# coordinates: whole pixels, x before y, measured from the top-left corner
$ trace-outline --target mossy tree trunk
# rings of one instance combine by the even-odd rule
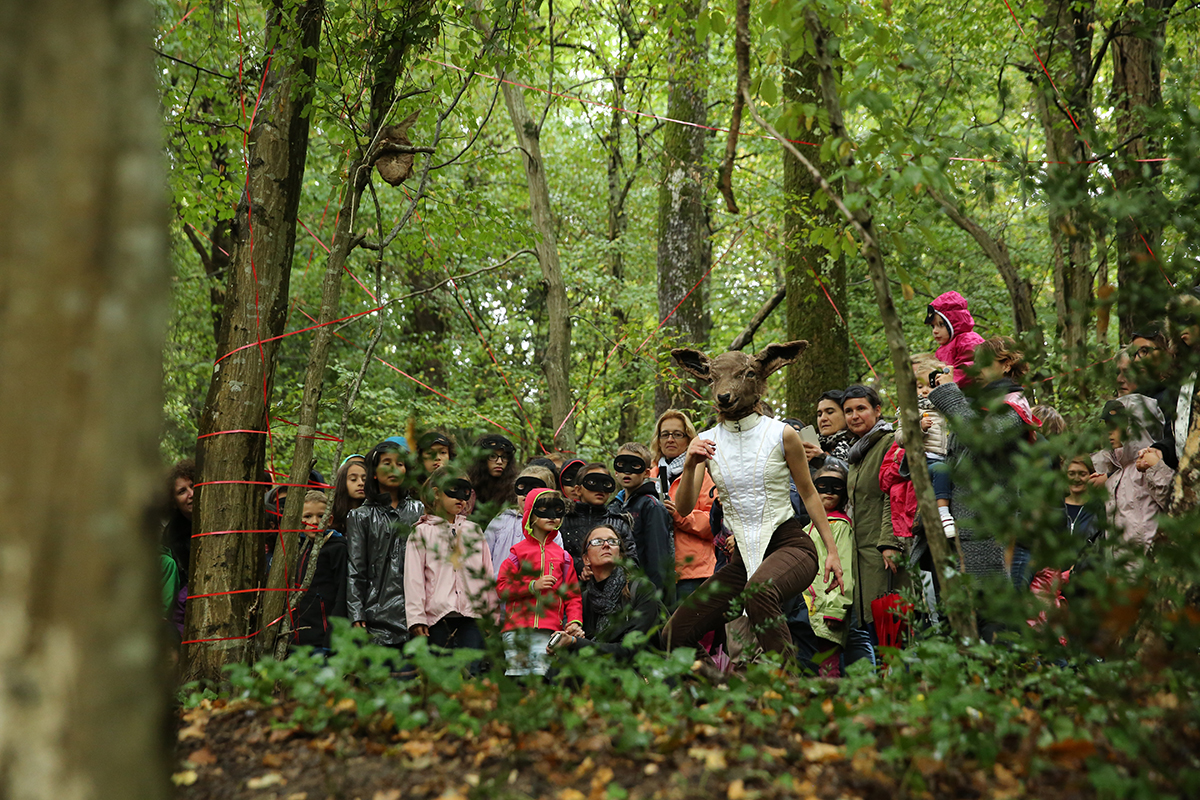
[[[298,208],[308,147],[310,117],[306,110],[312,99],[324,1],[318,0],[296,3],[277,0],[269,6],[265,36],[268,51],[261,100],[248,140],[248,176],[232,229],[234,242],[217,351],[222,360],[216,365],[199,427],[201,436],[197,450],[198,485],[193,523],[195,534],[236,531],[217,535],[200,535],[193,539],[189,595],[214,595],[188,600],[185,636],[187,640],[223,640],[185,646],[186,674],[189,679],[223,680],[223,666],[248,657],[248,635],[254,631],[260,606],[256,593],[227,594],[259,586],[264,534],[236,532],[262,529],[264,486],[256,485],[263,467],[266,436],[261,433],[221,433],[225,431],[266,431],[278,341],[262,341],[281,334],[285,323]]]
[[[816,226],[840,226],[841,221],[834,207],[827,203],[814,176],[785,149],[784,154],[784,187],[786,202],[784,233],[787,341],[806,340],[810,343],[803,357],[787,371],[786,398],[788,415],[814,425],[816,403],[821,393],[832,388],[844,388],[849,382],[850,353],[847,329],[830,303],[830,297],[843,314],[847,313],[845,264],[842,258],[832,259],[824,246],[810,242],[809,232]],[[819,67],[812,55],[802,54],[797,58],[784,60],[788,65],[783,85],[784,97],[787,103],[822,105]],[[814,123],[811,132],[801,125],[783,133],[790,138],[817,141],[829,132],[820,130],[820,123]],[[812,161],[819,164],[817,148],[810,148]],[[830,164],[822,171],[833,172],[837,165]]]
[[[675,346],[692,345],[704,348],[712,319],[707,308],[708,280],[697,286],[710,267],[712,255],[705,195],[706,173],[703,159],[709,132],[692,125],[668,124],[663,131],[663,170],[658,199],[657,288],[659,320],[674,312],[662,331]],[[695,20],[706,4],[701,0],[684,0],[675,10],[668,45],[668,92],[667,117],[687,123],[707,124],[706,92],[707,38],[697,43]],[[656,391],[655,410],[658,415],[669,407],[691,407],[683,386],[660,382]]]

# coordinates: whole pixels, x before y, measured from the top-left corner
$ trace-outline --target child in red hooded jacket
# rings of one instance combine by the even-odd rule
[[[962,387],[967,381],[966,368],[972,366],[974,349],[985,340],[974,331],[974,320],[968,309],[968,301],[956,291],[949,291],[939,296],[928,305],[925,324],[931,326],[934,339],[938,346],[935,353],[937,359],[953,367],[954,382]]]
[[[576,637],[582,636],[582,602],[575,569],[570,555],[553,541],[566,510],[565,500],[560,493],[547,489],[533,489],[525,498],[522,528],[526,536],[515,544],[499,570],[497,590],[506,610],[503,638],[509,675],[545,675],[550,666],[548,646],[551,635],[561,629]]]

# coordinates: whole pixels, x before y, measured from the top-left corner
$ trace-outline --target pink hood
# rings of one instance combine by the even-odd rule
[[[980,335],[974,332],[975,322],[968,309],[968,301],[956,291],[949,291],[934,299],[927,308],[926,324],[931,324],[935,316],[940,316],[949,328],[951,335],[950,341],[935,350],[935,357],[954,368],[953,375],[955,382],[961,386],[967,382],[966,368],[973,365],[973,354],[976,347],[984,341]]]

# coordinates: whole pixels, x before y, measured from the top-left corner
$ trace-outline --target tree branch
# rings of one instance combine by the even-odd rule
[[[757,331],[773,311],[784,299],[786,295],[786,284],[779,286],[774,293],[755,313],[751,318],[746,327],[733,341],[729,346],[729,350],[741,350],[749,344]]]

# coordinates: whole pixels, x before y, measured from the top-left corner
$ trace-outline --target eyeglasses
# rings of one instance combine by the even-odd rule
[[[494,462],[498,462],[502,463],[510,460],[510,458],[507,454],[501,453],[495,453],[488,455],[487,460],[489,463]]]
[[[687,433],[682,431],[661,431],[658,435],[658,439],[662,441],[674,439],[682,440],[686,440],[688,437]]]
[[[603,547],[618,548],[620,545],[620,541],[615,538],[597,538],[591,540],[587,543],[588,547]]]
[[[1133,352],[1132,357],[1135,360],[1147,357],[1157,351],[1159,348],[1147,345],[1143,345]]]

